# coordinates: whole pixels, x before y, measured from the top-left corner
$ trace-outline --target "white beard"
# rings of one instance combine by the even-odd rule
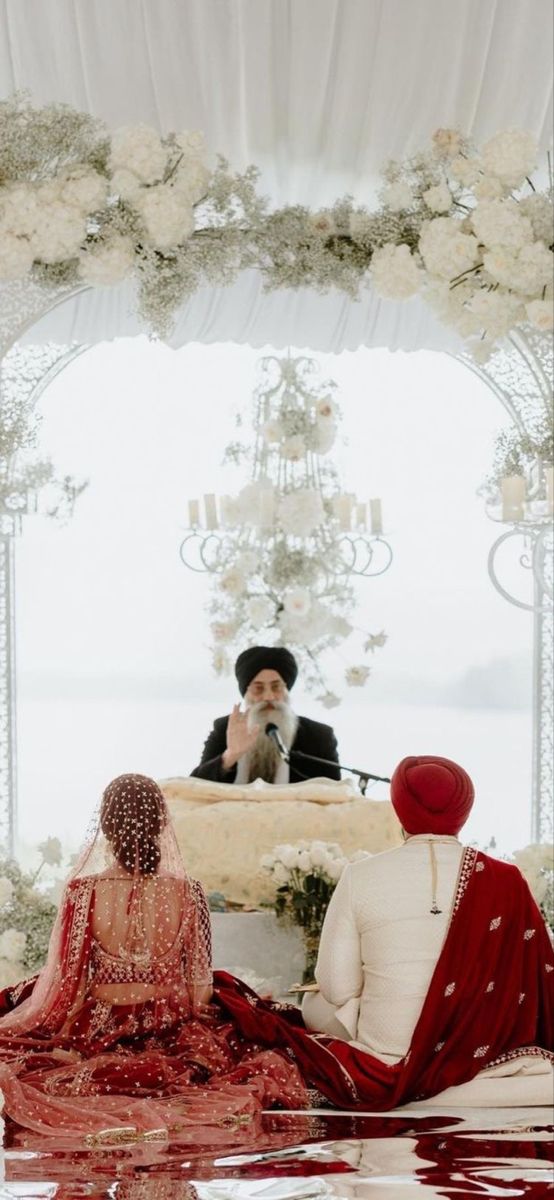
[[[294,741],[298,725],[298,718],[291,708],[289,703],[284,701],[272,702],[263,701],[249,705],[247,712],[247,723],[250,729],[255,724],[260,725],[260,731],[253,747],[239,763],[240,775],[240,782],[252,782],[259,777],[269,783],[274,783],[277,770],[281,763],[281,759],[274,741],[265,732],[265,725],[269,722],[274,723],[278,728],[285,745],[289,750]]]

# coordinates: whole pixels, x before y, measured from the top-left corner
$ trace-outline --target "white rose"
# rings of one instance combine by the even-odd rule
[[[9,928],[0,935],[0,957],[14,963],[20,962],[24,952],[26,943],[26,934],[13,928]]]
[[[554,307],[552,299],[548,300],[534,300],[526,304],[526,313],[529,320],[535,327],[546,332],[551,331],[554,327]]]
[[[380,194],[382,204],[392,212],[398,212],[410,208],[414,201],[414,197],[411,189],[408,183],[402,180],[385,185]]]
[[[408,246],[404,244],[396,245],[390,243],[375,251],[371,259],[370,272],[373,285],[377,293],[384,298],[388,298],[400,300],[410,297],[419,290],[421,281],[421,273],[413,256]]]
[[[273,855],[269,854],[266,854],[261,857],[260,861],[260,865],[263,870],[270,873],[272,872],[275,864],[275,859]]]
[[[315,842],[311,844],[310,853],[312,862],[315,867],[321,867],[325,865],[329,858],[325,844],[321,842]]]
[[[110,168],[112,173],[120,167],[131,171],[145,183],[153,183],[163,177],[167,160],[167,152],[162,144],[159,134],[152,128],[143,124],[130,127],[121,127],[113,132],[111,141]]]
[[[305,456],[306,450],[306,444],[303,438],[299,435],[294,435],[285,439],[282,444],[281,449],[282,456],[289,461],[299,461]]]
[[[308,874],[312,872],[313,863],[309,851],[305,850],[300,852],[298,860],[298,868],[303,872]]]
[[[108,192],[108,183],[105,177],[90,168],[84,166],[71,168],[60,177],[59,184],[60,197],[63,202],[74,206],[83,215],[90,214],[102,209],[106,203]]]
[[[268,421],[262,426],[261,431],[264,441],[268,444],[274,444],[279,442],[283,436],[283,428],[281,423],[276,418]]]
[[[312,434],[311,443],[311,448],[317,453],[321,455],[327,454],[331,449],[335,442],[337,429],[335,422],[331,420],[322,418],[318,420]]]
[[[338,406],[330,395],[323,397],[317,401],[315,407],[316,419],[330,420],[337,416],[338,410]]]
[[[182,243],[190,237],[194,230],[194,216],[192,206],[184,195],[167,184],[155,184],[154,186],[143,190],[134,202],[144,222],[148,236],[153,245],[160,249],[165,249]]]
[[[537,161],[538,147],[535,139],[529,132],[518,130],[506,130],[495,135],[482,147],[482,160],[486,172],[500,179],[511,188],[519,186],[534,169]]]
[[[130,239],[118,235],[107,242],[86,250],[81,254],[79,264],[79,275],[86,282],[95,286],[110,285],[117,284],[129,274],[134,264],[134,251]]]
[[[249,599],[246,606],[249,620],[256,629],[259,629],[270,623],[275,618],[275,605],[269,598],[262,596],[254,596]]]
[[[453,200],[452,194],[445,182],[439,184],[431,187],[424,192],[422,197],[427,207],[434,212],[441,213],[449,211],[452,206]]]
[[[326,869],[329,877],[333,881],[338,882],[343,872],[346,860],[336,859],[331,861]]]
[[[24,238],[17,237],[3,231],[0,226],[0,279],[7,281],[22,279],[28,274],[32,266],[34,258],[33,250],[29,242]]]
[[[235,630],[235,626],[229,621],[227,622],[213,622],[210,627],[213,639],[217,643],[224,644],[232,640]]]
[[[300,852],[294,846],[287,845],[282,848],[280,854],[280,860],[285,867],[290,870],[295,869],[299,864],[299,856]]]
[[[283,601],[285,611],[290,614],[302,617],[306,616],[310,609],[311,605],[311,598],[307,589],[298,587],[289,590],[285,595]]]
[[[0,876],[0,908],[3,907],[9,903],[13,896],[14,888],[12,881],[6,876]]]
[[[219,587],[230,596],[238,596],[243,594],[246,589],[246,582],[241,572],[237,569],[232,567],[223,572],[219,578]]]
[[[502,199],[481,201],[474,210],[471,217],[471,225],[480,242],[489,247],[503,246],[518,249],[528,242],[533,241],[533,230],[530,220],[521,213],[517,202],[509,199]]]
[[[278,886],[282,886],[290,882],[290,874],[286,867],[280,862],[276,862],[273,871],[273,876],[275,881]]]

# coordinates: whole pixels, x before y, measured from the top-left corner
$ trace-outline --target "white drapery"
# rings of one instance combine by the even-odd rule
[[[402,157],[426,145],[436,126],[456,126],[481,141],[502,128],[523,127],[532,131],[545,149],[551,136],[551,0],[401,0],[43,0],[0,0],[0,88],[4,98],[17,89],[29,89],[36,104],[62,100],[104,119],[110,127],[147,121],[164,132],[184,128],[203,128],[210,154],[224,153],[237,169],[254,162],[261,168],[261,187],[275,205],[298,201],[318,208],[349,191],[361,202],[373,202],[379,169],[389,157]],[[367,291],[357,304],[337,292],[321,298],[308,291],[266,296],[254,272],[227,289],[202,291],[182,309],[171,344],[195,340],[307,345],[336,351],[361,345],[452,347],[453,341],[417,299],[404,306],[381,303]],[[34,337],[91,342],[136,331],[129,291],[100,289],[62,306],[36,329]]]

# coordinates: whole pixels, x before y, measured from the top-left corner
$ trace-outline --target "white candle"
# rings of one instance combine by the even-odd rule
[[[367,513],[366,511],[367,507],[365,503],[356,503],[355,518],[357,527],[365,530],[367,527]]]
[[[350,531],[351,525],[351,519],[353,503],[353,497],[349,494],[341,494],[337,499],[337,513],[339,520],[340,529],[344,531]]]
[[[548,512],[551,516],[554,512],[554,466],[547,466],[545,469],[546,491],[548,507]]]
[[[519,475],[513,475],[508,477],[504,477],[501,482],[502,506],[502,520],[506,522],[518,521],[523,519],[524,513],[523,505],[525,498],[525,481],[523,477]]]
[[[261,488],[260,496],[259,513],[260,526],[267,528],[272,526],[274,521],[274,514],[275,500],[273,487]]]
[[[188,500],[189,523],[190,527],[194,527],[200,524],[200,519],[199,504],[198,500]]]
[[[232,512],[232,498],[228,495],[223,495],[220,500],[220,513],[221,521],[224,526],[228,526],[232,524],[231,516]]]
[[[374,498],[369,500],[370,510],[370,515],[371,533],[375,535],[379,535],[383,533],[382,515],[381,500],[378,498]]]
[[[218,525],[217,517],[216,500],[214,494],[204,494],[204,501],[206,524],[206,529],[211,530],[216,529]]]

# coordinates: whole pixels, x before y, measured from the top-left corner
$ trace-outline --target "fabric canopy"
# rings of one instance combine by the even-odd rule
[[[223,153],[237,169],[253,162],[261,169],[261,188],[276,206],[293,201],[320,207],[349,191],[361,202],[373,203],[379,170],[389,157],[400,158],[427,145],[436,126],[457,126],[480,142],[502,128],[521,127],[531,130],[545,149],[551,137],[551,0],[397,0],[93,0],[0,0],[0,86],[2,97],[27,88],[36,104],[62,100],[104,119],[110,127],[146,121],[164,132],[186,128],[203,129],[210,154]],[[380,302],[367,291],[358,304],[336,292],[321,298],[307,292],[266,296],[254,272],[230,288],[199,293],[182,310],[172,344],[196,340],[308,345],[333,351],[364,345],[452,347],[453,339],[416,300],[403,307]],[[62,306],[35,330],[34,337],[90,342],[136,331],[127,288],[90,293]]]

